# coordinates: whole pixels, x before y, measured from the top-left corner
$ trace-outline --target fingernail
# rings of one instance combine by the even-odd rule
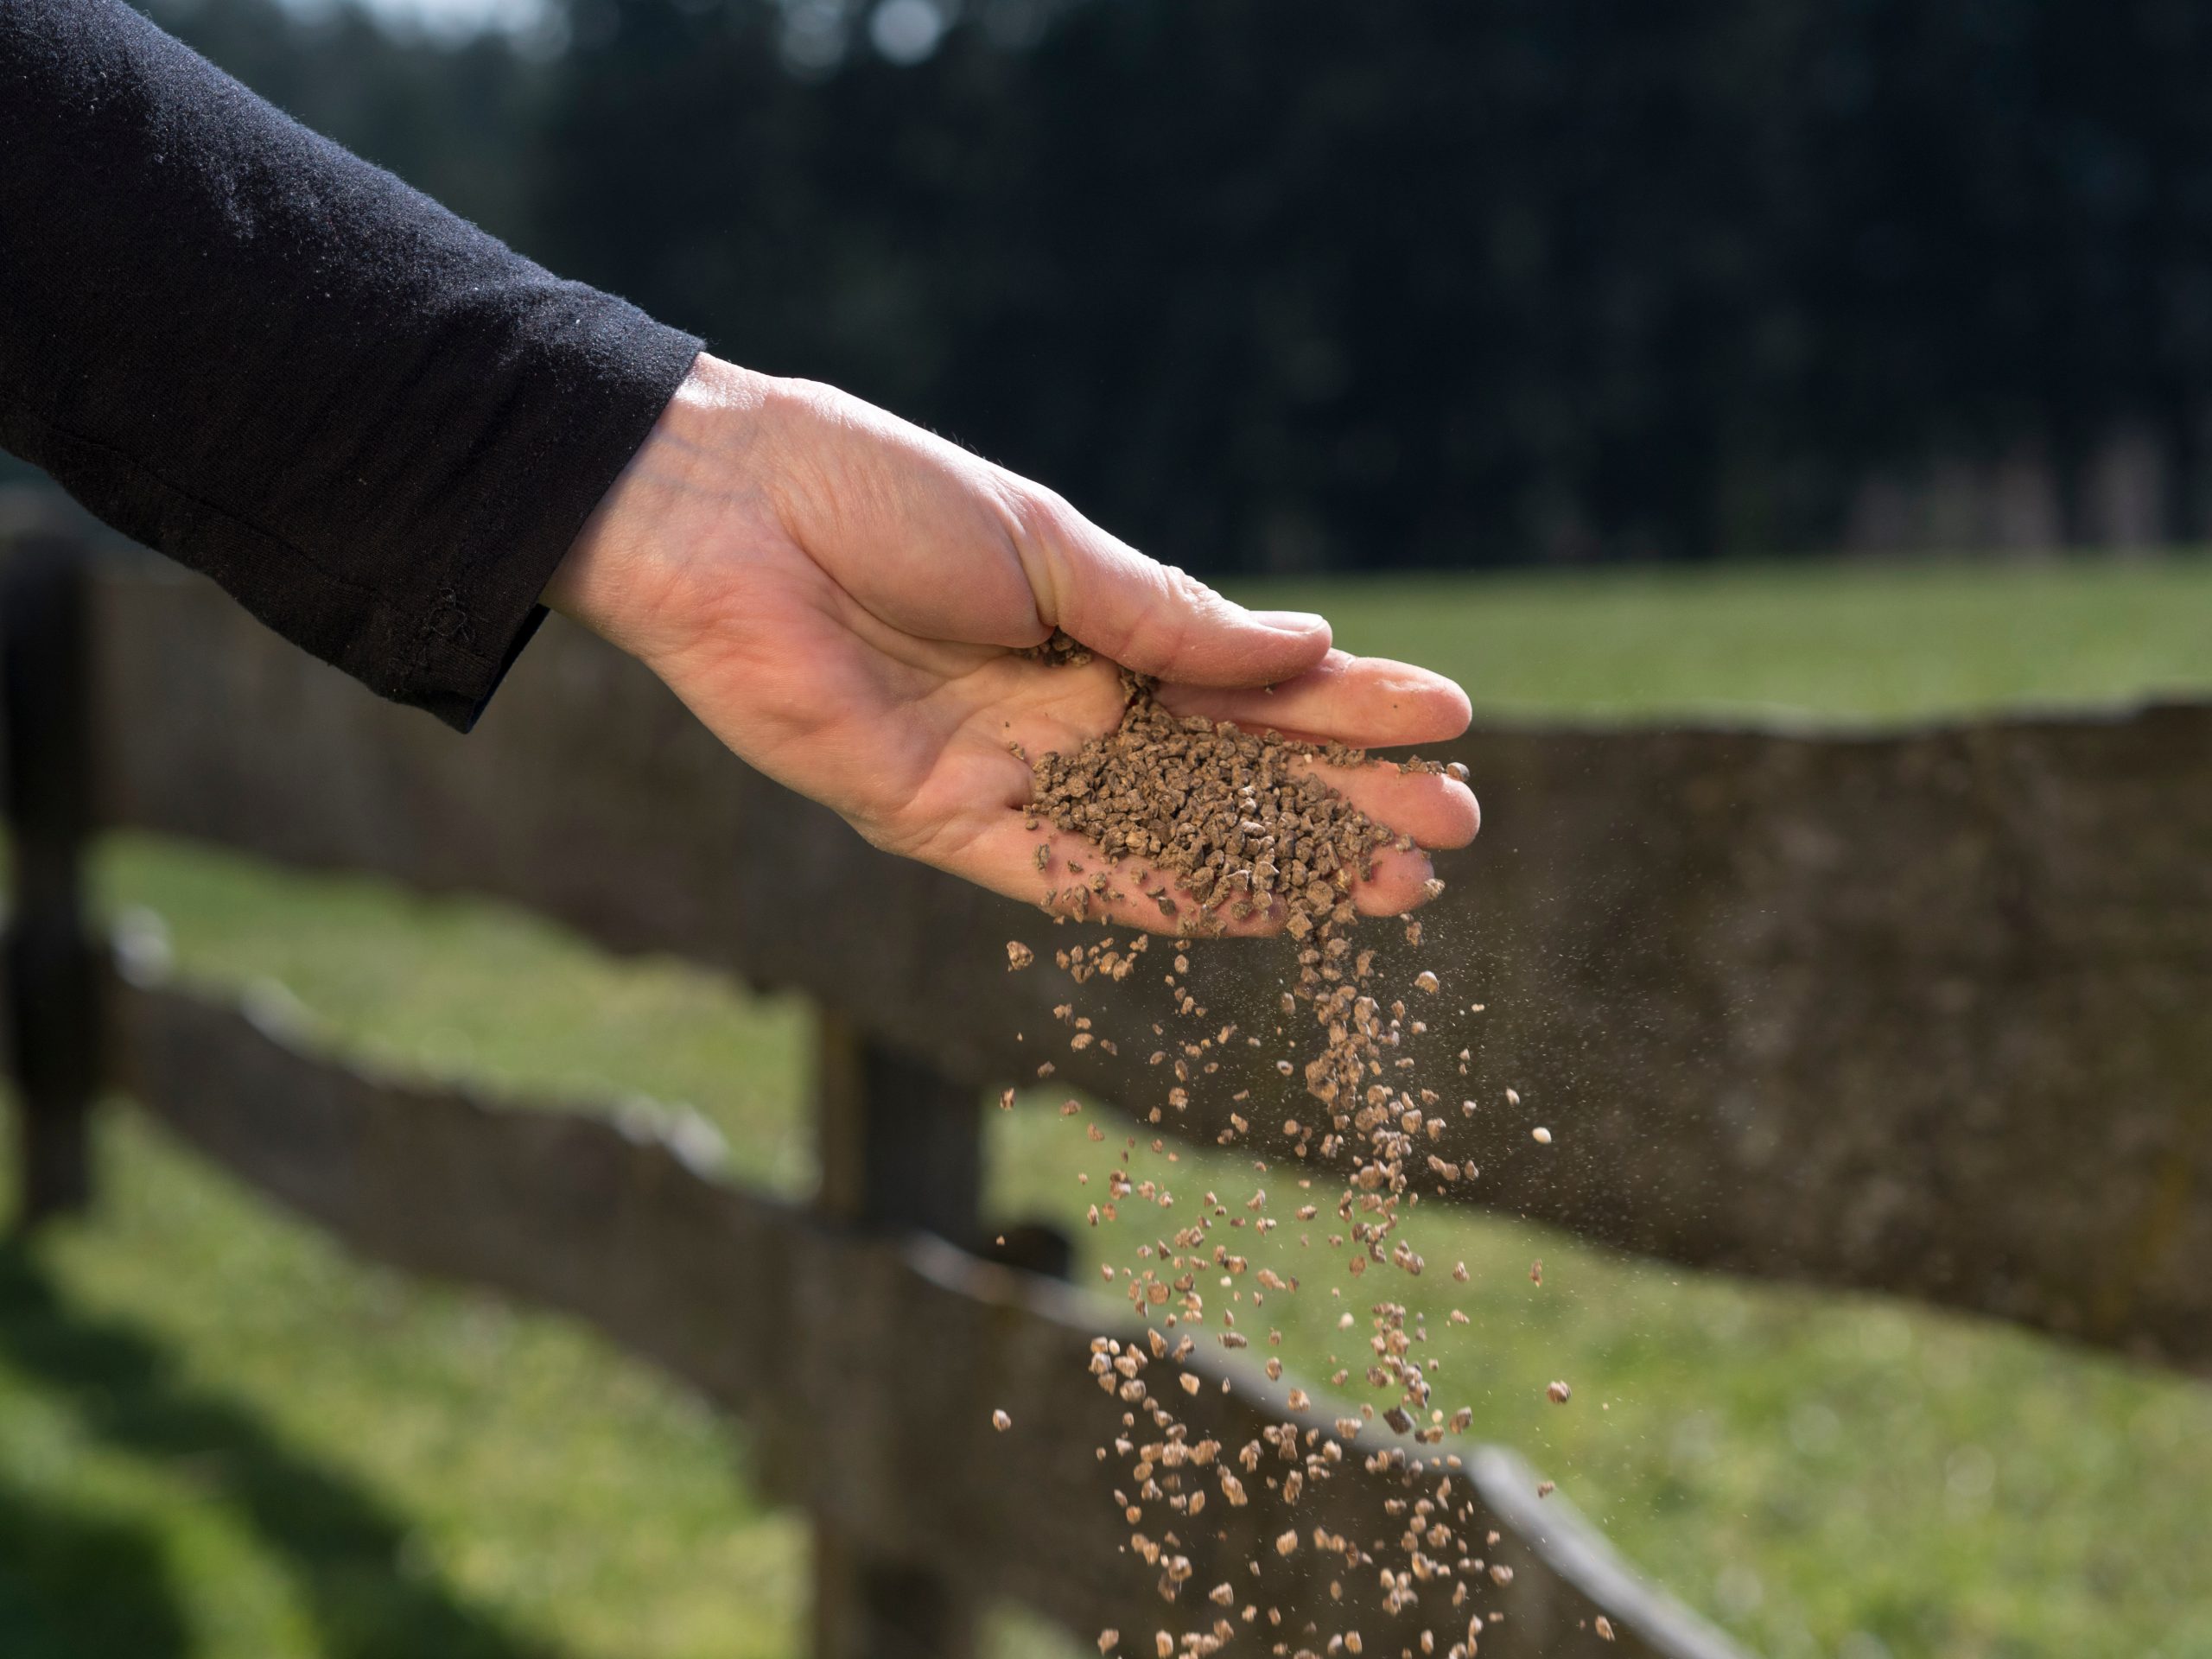
[[[1255,620],[1272,630],[1288,632],[1306,633],[1326,631],[1329,626],[1326,619],[1316,613],[1297,611],[1271,610],[1257,610],[1251,613]]]

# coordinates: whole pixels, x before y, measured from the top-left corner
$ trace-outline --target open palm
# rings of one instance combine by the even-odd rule
[[[547,597],[646,661],[728,747],[759,770],[834,808],[874,843],[1031,901],[1064,883],[1063,861],[1086,843],[1024,819],[1032,755],[1072,749],[1116,725],[1125,703],[1116,663],[1156,677],[1166,706],[1261,729],[1370,747],[1437,741],[1465,729],[1469,709],[1458,686],[1422,669],[1334,652],[1321,618],[1248,612],[1107,536],[1048,492],[842,393],[758,376],[705,359],[580,539]],[[1472,794],[1455,779],[1379,764],[1327,770],[1332,783],[1364,811],[1427,849],[1464,845],[1479,822]],[[1420,851],[1384,854],[1354,897],[1363,909],[1392,913],[1417,903],[1429,864]],[[1055,666],[1028,654],[1058,627],[1097,654],[1086,666]],[[1161,917],[1149,906],[1116,912],[1115,920],[1159,927]],[[1055,843],[1043,868],[1034,853],[1040,840]]]

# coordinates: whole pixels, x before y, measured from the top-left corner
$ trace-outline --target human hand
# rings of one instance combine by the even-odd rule
[[[1117,725],[1125,703],[1116,663],[1154,677],[1168,709],[1298,737],[1370,747],[1441,741],[1466,728],[1470,705],[1458,685],[1424,669],[1332,651],[1326,621],[1306,613],[1251,613],[1102,532],[1053,493],[830,387],[758,376],[705,355],[588,524],[546,591],[547,601],[647,664],[729,748],[760,771],[837,810],[871,842],[1032,902],[1064,880],[1036,863],[1039,841],[1053,841],[1052,870],[1088,843],[1023,819],[1031,769],[1010,750],[1068,753]],[[1465,845],[1479,826],[1476,799],[1460,781],[1378,763],[1321,770],[1360,810],[1418,843],[1411,853],[1385,849],[1352,896],[1363,911],[1396,914],[1420,902],[1431,849]],[[1058,628],[1098,654],[1086,667],[1052,666],[1026,655]],[[1108,918],[1160,929],[1159,912],[1131,903]],[[1281,921],[1279,909],[1230,930],[1265,931]]]

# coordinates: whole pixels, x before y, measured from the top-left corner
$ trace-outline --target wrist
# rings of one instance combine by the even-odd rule
[[[786,395],[785,383],[701,353],[656,423],[590,515],[542,594],[543,604],[646,659],[681,644],[696,610],[709,524],[768,499],[767,431]]]

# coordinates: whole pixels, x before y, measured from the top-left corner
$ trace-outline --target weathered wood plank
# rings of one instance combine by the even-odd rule
[[[1484,1169],[1465,1197],[1683,1262],[1922,1296],[2202,1369],[2212,1363],[2212,707],[2172,707],[2103,718],[2018,720],[1861,737],[1713,731],[1484,731],[1452,751],[1472,768],[1489,822],[1477,848],[1450,861],[1421,960],[1445,976],[1431,1052],[1471,1048],[1481,1114],[1444,1147]],[[308,865],[357,868],[519,899],[619,948],[674,951],[815,994],[889,1042],[978,1083],[1015,1079],[1052,1052],[1062,1077],[1144,1112],[1165,1090],[1139,1063],[1162,1010],[1156,980],[1084,987],[1077,998],[1125,1056],[1046,1046],[1067,982],[1046,969],[1005,975],[1004,939],[1056,940],[1033,913],[869,850],[833,818],[734,765],[644,671],[575,632],[549,626],[470,741],[374,701],[267,637],[209,589],[130,579],[102,594],[110,821],[214,839]],[[1277,958],[1243,944],[1198,950],[1196,978],[1212,1017],[1271,1035]],[[1262,1056],[1239,1052],[1174,1130],[1211,1140],[1234,1089],[1250,1087],[1268,1128],[1306,1104]],[[1548,1150],[1527,1137],[1539,1120],[1558,1136]]]
[[[853,1232],[799,1208],[715,1183],[666,1149],[582,1115],[500,1109],[461,1094],[371,1078],[310,1055],[216,1002],[171,989],[118,984],[112,997],[115,1080],[200,1152],[366,1255],[409,1270],[487,1286],[580,1317],[746,1418],[776,1490],[811,1507],[873,1560],[912,1564],[983,1596],[1014,1597],[1085,1637],[1109,1625],[1125,1632],[1124,1653],[1147,1652],[1163,1610],[1149,1570],[1120,1550],[1126,1535],[1108,1497],[1114,1477],[1092,1448],[1117,1430],[1119,1406],[1097,1390],[1085,1367],[1093,1332],[1135,1333],[1056,1282],[981,1262],[941,1240]],[[1500,1540],[1484,1557],[1515,1569],[1510,1586],[1484,1585],[1472,1606],[1509,1615],[1482,1637],[1484,1659],[1609,1654],[1725,1659],[1736,1649],[1697,1620],[1639,1583],[1558,1497],[1538,1504],[1530,1471],[1492,1449],[1446,1446],[1460,1454]],[[1225,1355],[1198,1366],[1211,1383],[1182,1414],[1233,1448],[1288,1417],[1281,1386]],[[1219,1529],[1184,1526],[1183,1542],[1198,1572],[1189,1598],[1270,1554],[1266,1540],[1292,1521],[1264,1501],[1208,1510]],[[1370,1610],[1373,1586],[1354,1579],[1344,1587],[1372,1651],[1394,1651],[1432,1627],[1443,1651],[1466,1627],[1438,1586],[1395,1624]],[[1384,1491],[1351,1459],[1288,1513],[1301,1528],[1376,1529]],[[1327,1580],[1306,1554],[1262,1586],[1298,1621],[1328,1615]],[[1617,1644],[1594,1634],[1601,1611],[1616,1627]],[[1012,1430],[994,1432],[993,1409],[1010,1413]]]

